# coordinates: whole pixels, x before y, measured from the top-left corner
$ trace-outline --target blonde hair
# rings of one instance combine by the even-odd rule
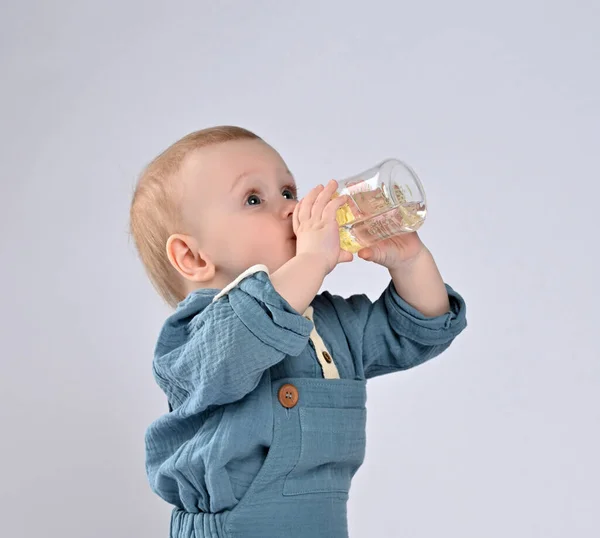
[[[184,283],[182,278],[169,261],[166,250],[167,239],[174,233],[181,233],[180,202],[178,195],[177,175],[186,156],[196,149],[229,141],[248,139],[261,139],[257,135],[243,128],[234,126],[217,126],[193,132],[185,136],[170,146],[148,164],[139,177],[133,195],[130,210],[130,232],[145,270],[153,286],[166,303],[175,308],[179,302],[185,298]]]

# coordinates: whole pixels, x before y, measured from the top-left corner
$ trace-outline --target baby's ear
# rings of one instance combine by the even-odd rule
[[[215,265],[199,249],[198,243],[192,236],[181,234],[174,234],[169,237],[166,246],[166,250],[169,261],[182,277],[188,281],[200,283],[209,281],[213,279],[215,274]]]

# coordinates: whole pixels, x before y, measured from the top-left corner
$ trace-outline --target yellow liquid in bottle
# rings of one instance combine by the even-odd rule
[[[340,247],[344,250],[353,253],[358,252],[363,246],[359,243],[346,226],[357,220],[350,206],[347,202],[336,211],[336,218],[337,222],[340,227]],[[339,193],[334,193],[331,199],[338,197]]]
[[[356,253],[364,247],[356,240],[348,229],[344,228],[340,228],[340,247],[344,250],[352,253]]]
[[[395,207],[393,202],[380,190],[371,191],[355,194],[352,199],[337,210],[336,215],[337,222],[340,227],[340,245],[343,250],[354,253],[378,241],[400,233],[415,231],[420,227],[426,217],[426,210],[424,205],[420,203],[407,203],[404,194],[398,186],[394,186],[394,194],[401,205]],[[338,197],[339,193],[334,193],[333,198]],[[353,224],[357,219],[361,219],[359,223]]]

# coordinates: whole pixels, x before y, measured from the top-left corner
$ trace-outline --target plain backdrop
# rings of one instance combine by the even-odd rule
[[[382,2],[314,1],[2,1],[0,6],[1,326],[0,534],[7,537],[166,538],[171,507],[150,491],[144,468],[144,431],[166,408],[166,400],[152,377],[151,364],[156,336],[169,311],[151,287],[128,235],[128,214],[132,191],[142,167],[170,144],[191,131],[217,124],[236,124],[253,130],[279,150],[296,176],[302,196],[316,183],[347,177],[391,156],[405,159],[419,173],[428,195],[429,215],[419,234],[433,253],[445,280],[467,299],[469,326],[443,355],[419,367],[369,381],[367,456],[353,483],[349,503],[351,537],[588,538],[600,536],[600,350],[598,205],[600,198],[600,5],[596,0],[564,2],[539,0]],[[376,300],[389,281],[385,268],[357,259],[328,275],[323,288],[344,296],[362,292]]]

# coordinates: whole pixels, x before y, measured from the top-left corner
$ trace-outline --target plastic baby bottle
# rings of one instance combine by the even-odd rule
[[[426,196],[422,185],[416,173],[406,164],[396,159],[389,159],[366,171],[338,182],[338,188],[333,197],[348,195],[348,203],[338,209],[336,216],[340,229],[340,244],[342,249],[353,253],[389,237],[415,231],[420,228],[426,217]]]

